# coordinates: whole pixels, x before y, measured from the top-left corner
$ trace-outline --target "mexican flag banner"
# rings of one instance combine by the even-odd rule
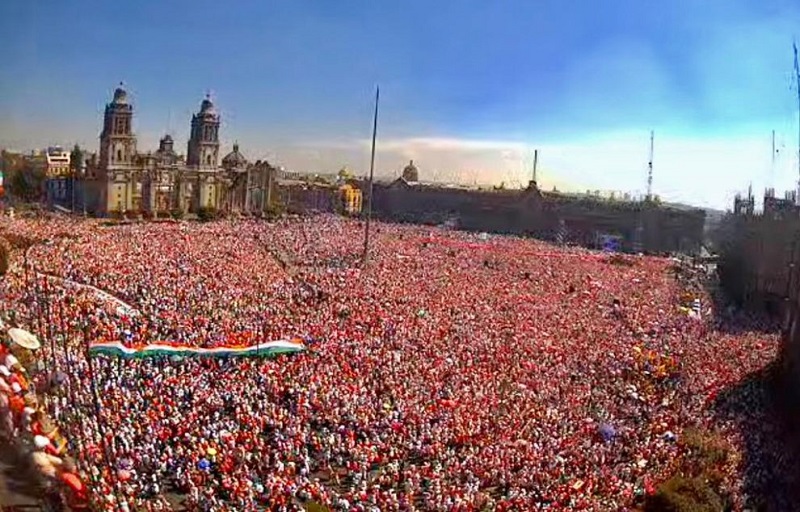
[[[306,349],[301,341],[278,340],[249,346],[224,346],[212,348],[202,348],[168,344],[164,343],[129,347],[117,342],[103,342],[90,344],[89,351],[91,355],[103,355],[127,358],[136,358],[158,356],[198,357],[272,357],[279,354],[302,352]]]

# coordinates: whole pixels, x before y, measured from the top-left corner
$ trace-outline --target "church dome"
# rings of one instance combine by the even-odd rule
[[[245,167],[248,162],[246,158],[240,153],[238,143],[234,143],[233,147],[233,151],[228,154],[222,159],[222,163],[223,167],[228,168],[236,168]]]
[[[338,173],[338,178],[342,180],[348,180],[353,178],[353,174],[345,165]]]
[[[174,142],[172,136],[166,133],[160,140],[159,144],[159,148],[155,154],[167,157],[165,156],[175,156],[174,149]]]
[[[402,177],[405,181],[410,182],[419,182],[419,172],[417,168],[414,163],[412,159],[407,166],[403,169],[402,173]]]
[[[127,91],[123,87],[121,82],[118,87],[114,90],[113,103],[118,104],[127,104]]]

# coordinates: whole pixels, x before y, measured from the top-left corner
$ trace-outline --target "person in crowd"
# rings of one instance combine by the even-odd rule
[[[367,265],[360,265],[360,223],[329,216],[270,223],[245,220],[204,223],[147,223],[110,227],[92,221],[4,219],[0,229],[37,239],[24,256],[12,255],[12,269],[0,285],[6,320],[35,332],[42,341],[33,385],[39,386],[57,372],[67,376],[45,396],[43,409],[59,428],[97,510],[169,510],[175,500],[194,511],[302,510],[312,500],[337,511],[619,510],[629,507],[671,473],[682,454],[681,435],[688,427],[712,427],[740,447],[743,441],[736,424],[715,417],[711,405],[717,394],[776,357],[778,342],[774,335],[715,329],[707,307],[698,319],[679,309],[685,283],[674,278],[668,258],[638,257],[621,266],[598,252],[509,237],[482,237],[435,228],[376,224]],[[119,342],[133,349],[158,342],[207,349],[293,338],[306,340],[303,353],[274,358],[113,358],[88,355],[90,343]],[[23,382],[12,381],[0,365],[0,392],[8,398],[6,419],[24,414]],[[734,466],[721,466],[725,488],[743,504],[742,479]],[[704,305],[712,303],[698,286],[692,291]],[[39,415],[18,424],[35,429]],[[53,443],[40,428],[41,442]]]

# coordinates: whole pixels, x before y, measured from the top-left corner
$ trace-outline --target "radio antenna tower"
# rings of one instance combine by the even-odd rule
[[[650,139],[650,145],[648,167],[647,188],[647,192],[646,197],[647,201],[652,201],[652,191],[653,169],[654,147],[654,131],[651,130]]]
[[[777,137],[776,130],[772,130],[772,139],[771,160],[768,179],[768,188],[775,188],[776,172],[776,166],[780,166],[778,159],[781,155],[781,151],[786,145]]]

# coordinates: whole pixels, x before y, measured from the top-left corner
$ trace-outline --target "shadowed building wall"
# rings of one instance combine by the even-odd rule
[[[791,389],[800,397],[800,242],[800,212],[793,192],[784,199],[775,199],[773,191],[769,190],[765,193],[764,213],[755,213],[752,193],[747,198],[737,197],[734,206],[734,212],[723,221],[719,272],[721,285],[729,297],[743,307],[765,311],[784,320],[781,354],[784,375],[788,377]]]
[[[453,225],[459,229],[533,236],[554,241],[559,230],[565,231],[564,241],[597,248],[599,239],[605,235],[614,235],[622,240],[622,249],[631,251],[637,249],[653,253],[679,252],[698,253],[702,244],[704,235],[705,212],[701,210],[678,210],[641,202],[620,202],[584,197],[576,197],[555,193],[542,193],[534,183],[524,190],[480,190],[415,183],[401,178],[389,184],[374,184],[373,211],[376,217],[387,221]]]

